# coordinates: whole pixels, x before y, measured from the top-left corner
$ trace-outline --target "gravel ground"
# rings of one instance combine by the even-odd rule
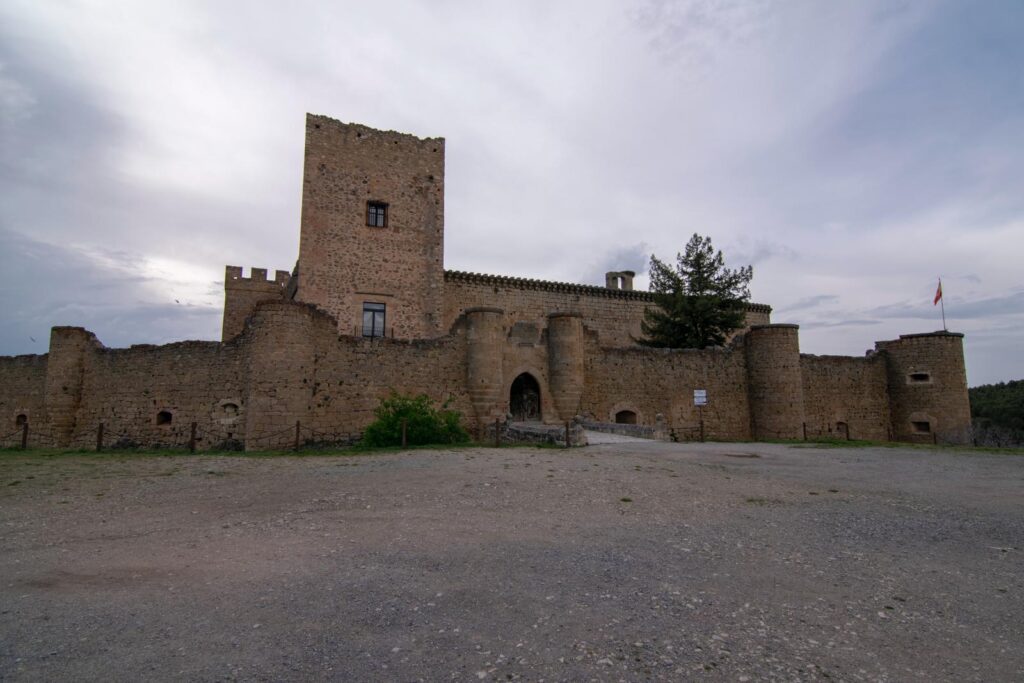
[[[192,457],[0,456],[0,679],[9,680],[627,680],[1023,680],[1024,672],[1024,457],[898,449],[819,449],[760,444],[672,444],[645,442],[598,445],[580,449],[466,449],[363,456],[286,458]]]

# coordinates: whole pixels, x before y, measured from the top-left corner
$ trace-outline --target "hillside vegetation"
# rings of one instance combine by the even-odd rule
[[[1018,445],[1024,443],[1024,380],[1013,381],[975,387],[969,389],[972,419],[976,437],[980,441],[990,442],[986,445]]]

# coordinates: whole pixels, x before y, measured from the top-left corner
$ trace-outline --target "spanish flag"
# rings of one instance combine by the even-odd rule
[[[937,290],[933,301],[933,305],[937,305],[942,298],[942,290],[941,279],[939,279]]]

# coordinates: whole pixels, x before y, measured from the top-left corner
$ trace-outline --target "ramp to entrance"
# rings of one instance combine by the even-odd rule
[[[634,443],[650,443],[653,439],[643,438],[612,433],[595,431],[588,429],[584,431],[588,445],[609,444]]]

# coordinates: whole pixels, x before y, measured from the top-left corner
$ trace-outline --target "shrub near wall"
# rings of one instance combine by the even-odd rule
[[[456,411],[447,409],[445,405],[438,409],[433,406],[427,395],[409,396],[392,393],[388,398],[382,399],[380,406],[375,410],[376,420],[367,427],[363,436],[363,443],[371,447],[402,445],[403,420],[406,428],[406,441],[408,445],[447,444],[465,442],[469,440],[468,434],[460,423],[461,415]]]

